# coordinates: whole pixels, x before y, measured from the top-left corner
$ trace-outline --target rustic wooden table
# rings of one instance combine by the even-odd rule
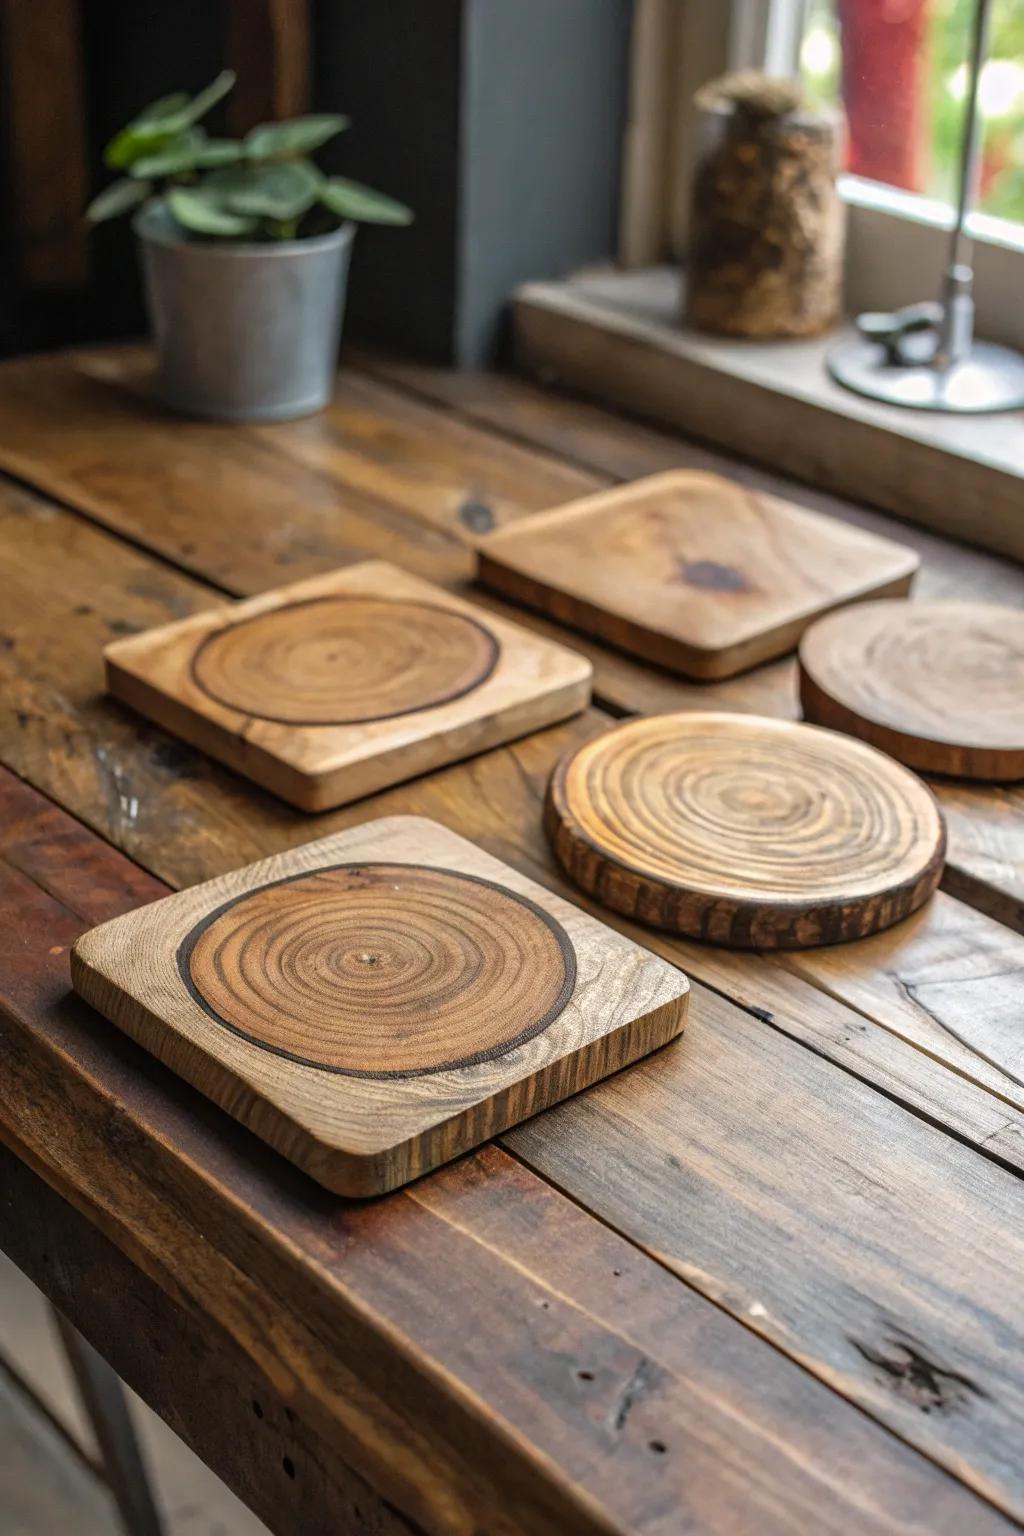
[[[936,786],[952,836],[944,890],[926,910],[891,932],[849,947],[764,958],[719,952],[645,931],[640,940],[685,967],[695,985],[686,1039],[390,1198],[355,1205],[324,1194],[68,994],[68,948],[81,929],[160,894],[367,817],[401,810],[435,817],[553,888],[563,889],[541,831],[541,796],[555,758],[618,714],[695,705],[795,714],[792,660],[716,686],[690,686],[580,639],[596,666],[599,707],[564,725],[327,816],[304,817],[104,698],[100,647],[116,637],[371,554],[461,589],[479,532],[623,478],[676,465],[712,466],[915,545],[925,558],[917,592],[1024,603],[1024,574],[1009,565],[502,376],[468,377],[360,358],[343,373],[333,409],[307,422],[243,429],[176,422],[145,403],[145,359],[129,349],[18,361],[0,368],[0,863],[0,1242],[116,1368],[281,1536],[327,1533],[698,1533],[1010,1531],[1024,1518],[1024,787]]]

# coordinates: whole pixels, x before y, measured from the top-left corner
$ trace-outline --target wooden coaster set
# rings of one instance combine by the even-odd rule
[[[912,551],[708,474],[667,473],[527,519],[484,540],[478,574],[491,587],[650,660],[699,678],[723,678],[800,645],[801,696],[810,725],[705,711],[623,721],[568,755],[553,772],[543,816],[558,861],[579,887],[618,914],[698,940],[742,948],[794,948],[862,938],[901,920],[928,899],[941,879],[946,833],[933,795],[905,766],[992,779],[1024,777],[1024,614],[972,605],[877,601],[906,594],[918,561]],[[677,969],[439,825],[407,816],[366,823],[158,902],[85,934],[72,953],[73,984],[90,1003],[329,1189],[355,1196],[387,1191],[665,1043],[684,1027],[688,982]],[[380,561],[330,573],[109,646],[107,684],[116,697],[275,793],[312,812],[332,807],[564,719],[588,704],[592,669],[586,659]]]
[[[689,983],[676,969],[448,830],[420,817],[394,817],[364,824],[161,900],[96,928],[79,940],[72,953],[72,981],[84,999],[329,1189],[361,1197],[389,1190],[667,1042],[683,1028]]]
[[[557,858],[576,883],[618,912],[695,939],[742,948],[793,948],[865,937],[914,912],[934,891],[941,876],[945,844],[943,820],[931,792],[907,770],[859,741],[804,725],[752,716],[697,712],[626,720],[564,758],[551,778],[545,821]]]
[[[329,809],[562,720],[587,706],[592,668],[583,657],[497,618],[383,561],[358,564],[118,642],[105,650],[109,692],[199,748],[307,811]]]
[[[801,703],[807,719],[862,738],[919,771],[989,781],[1010,781],[1024,778],[1024,612],[992,605],[958,602],[923,604],[880,602],[830,615],[804,636],[799,653]]]
[[[809,623],[832,608],[869,597],[906,594],[919,561],[914,551],[708,473],[677,471],[653,476],[517,522],[486,538],[479,553],[479,578],[485,585],[646,660],[700,680],[725,678],[791,651]]]

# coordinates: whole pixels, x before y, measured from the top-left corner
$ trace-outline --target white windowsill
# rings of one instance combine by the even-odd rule
[[[516,350],[521,365],[542,377],[678,428],[749,458],[980,545],[1024,560],[1024,413],[967,417],[902,410],[856,396],[831,382],[823,360],[840,333],[810,340],[762,343],[707,336],[681,327],[680,277],[673,268],[584,273],[560,283],[531,283],[518,290],[515,303]]]

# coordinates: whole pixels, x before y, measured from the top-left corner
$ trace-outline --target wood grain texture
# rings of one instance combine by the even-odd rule
[[[704,680],[727,677],[789,651],[811,619],[840,604],[873,596],[906,594],[918,562],[912,550],[823,520],[779,499],[754,493],[718,476],[681,471],[648,478],[580,501],[492,535],[480,547],[478,575],[485,584],[653,662]]]
[[[294,825],[285,803],[255,805],[243,782],[103,700],[102,647],[116,636],[134,633],[210,607],[220,595],[49,503],[13,487],[0,496],[0,556],[5,578],[3,620],[0,624],[0,707],[7,761],[145,864],[167,860],[184,883],[207,877],[211,855],[222,871],[309,835]],[[1024,933],[1024,787],[934,780],[932,786],[948,823],[950,848],[943,888]],[[634,698],[646,709],[713,707],[797,717],[795,666],[783,661],[722,684],[691,684],[618,657],[616,701]],[[991,566],[993,590],[1009,603],[1024,586],[1024,577],[989,557],[963,549],[944,579],[946,593],[955,591],[956,563],[962,565],[974,593],[983,593]],[[607,651],[581,640],[580,647],[598,658],[606,693],[611,684]],[[232,851],[218,852],[211,824],[232,826]],[[200,541],[211,520],[197,517],[192,527]],[[41,588],[37,573],[44,567],[54,578]],[[497,824],[505,820],[496,801]]]
[[[187,935],[176,955],[182,981],[211,1017],[253,1043],[307,1066],[377,1080],[422,1076],[488,1063],[528,1042],[556,1020],[573,994],[576,980],[576,951],[561,925],[538,905],[489,881],[426,865],[361,861],[332,866],[260,886],[217,907]]]
[[[976,785],[965,782],[932,779],[932,787],[943,811],[955,857],[948,862],[942,886],[951,894],[1024,934],[1024,786],[1017,784]]]
[[[1012,781],[1024,778],[1024,611],[979,603],[952,602],[933,604],[881,602],[823,618],[802,637],[799,655],[801,705],[807,720],[855,735],[919,771],[980,780]]]
[[[587,706],[592,668],[585,658],[481,611],[385,562],[366,562],[109,645],[104,653],[111,694],[270,790],[308,811],[328,809],[569,716]]]
[[[161,887],[29,789],[0,774],[1,873],[16,856],[18,881],[0,881],[0,1029],[6,1070],[0,1132],[89,1218],[97,1238],[55,1215],[61,1204],[3,1182],[4,1239],[51,1294],[84,1305],[83,1327],[187,1440],[201,1447],[272,1526],[278,1509],[317,1536],[352,1508],[353,1531],[393,1531],[380,1492],[437,1536],[626,1536],[674,1536],[683,1520],[707,1536],[730,1536],[754,1518],[766,1536],[813,1527],[834,1536],[991,1533],[1012,1529],[991,1507],[826,1386],[495,1147],[472,1155],[382,1202],[354,1208],[318,1191],[67,993],[64,956],[53,949],[119,901],[124,908]],[[363,1501],[359,1474],[377,1486],[377,1503]],[[58,836],[69,856],[55,865],[48,852]]]
[[[282,801],[254,793],[242,780],[102,698],[101,645],[113,633],[146,627],[169,617],[209,606],[215,595],[74,518],[20,494],[0,505],[0,542],[6,579],[6,624],[0,628],[0,719],[6,759],[106,837],[175,884],[191,884],[309,838],[309,823]],[[934,1062],[838,1002],[756,962],[751,975],[738,952],[685,944],[649,929],[636,932],[644,945],[671,944],[670,959],[750,1007],[772,1011],[803,1041],[914,1109],[946,1125],[985,1154],[1012,1159],[1024,1136],[1002,1099],[970,1091],[958,1066],[949,1073],[940,1045]],[[420,814],[452,825],[494,854],[543,880],[556,879],[537,815],[552,768],[560,755],[608,726],[608,717],[592,712],[566,725],[393,790],[376,803],[381,813]],[[1018,871],[1013,849],[1024,819],[1013,807],[1010,785],[982,791],[960,783],[947,788],[972,797],[960,823],[961,839],[990,805],[983,847],[1000,851],[985,864],[986,884],[969,894],[977,905]],[[50,830],[49,878],[67,880],[82,858]],[[320,818],[317,829],[326,833],[366,817],[366,808],[357,806]],[[957,947],[991,948],[968,930],[957,938]],[[60,578],[41,590],[37,578],[41,566]],[[961,1031],[973,1016],[971,1004],[958,1014]],[[1024,929],[1024,906],[1007,915]],[[98,881],[96,869],[83,867],[83,880]],[[972,916],[958,901],[954,906],[965,922]]]
[[[113,841],[176,883],[193,883],[309,838],[308,823],[282,801],[249,793],[244,782],[102,698],[101,646],[109,637],[209,606],[216,595],[84,523],[22,493],[10,492],[0,507],[0,546],[6,583],[4,623],[0,627],[0,715],[6,759]],[[689,944],[668,957],[751,1007],[772,1010],[803,1041],[954,1131],[987,1154],[1012,1159],[1024,1137],[1001,1097],[967,1092],[958,1041],[934,1027],[929,1038],[936,1061],[803,983],[777,984],[762,963],[747,977],[737,954]],[[534,877],[552,878],[536,816],[552,766],[560,754],[606,727],[608,718],[594,715],[390,793],[380,811],[422,814],[451,824],[508,862],[524,860]],[[975,905],[991,903],[996,890],[1024,879],[1024,808],[1018,788],[936,784],[944,809],[981,878],[966,894]],[[958,954],[976,948],[1003,977],[1015,962],[970,925],[971,913],[955,902],[958,921],[952,942]],[[944,1007],[963,991],[953,1027],[986,1050],[984,1020],[968,986],[946,988]],[[51,878],[75,871],[80,854],[61,859],[65,845],[52,831]],[[367,814],[359,807],[320,820],[318,830],[338,829]],[[1005,920],[1024,929],[1024,906],[1007,898]],[[975,1055],[970,1074],[972,1082],[989,1071]],[[37,581],[41,567],[55,576],[45,589]],[[641,943],[660,944],[656,930],[645,930]],[[946,867],[946,889],[964,872]]]
[[[998,1159],[1000,1128],[1009,1127],[1004,1140],[1012,1148],[1014,1116],[1005,1105],[905,1047],[863,1017],[832,1002],[805,984],[785,993],[765,978],[765,962],[757,960],[758,976],[741,982],[732,969],[734,991],[745,989],[745,1005],[759,1013],[754,1028],[739,1031],[740,1045],[721,1073],[701,1077],[700,1093],[713,1092],[699,1144],[715,1146],[719,1163],[735,1110],[734,1073],[742,1073],[754,1084],[784,1084],[790,1071],[812,1070],[808,1094],[817,1100],[819,1123],[808,1115],[790,1129],[784,1088],[771,1091],[768,1123],[762,1111],[743,1110],[752,1116],[738,1162],[730,1156],[721,1172],[727,1185],[745,1192],[767,1179],[772,1199],[786,1202],[786,1191],[807,1160],[826,1169],[818,1182],[799,1186],[814,1210],[806,1219],[829,1233],[828,1252],[839,1242],[845,1254],[826,1275],[815,1259],[815,1310],[804,1318],[802,1298],[807,1273],[803,1263],[778,1271],[792,1352],[806,1367],[901,1431],[913,1443],[974,1480],[979,1474],[975,1410],[923,1414],[918,1404],[903,1397],[904,1377],[898,1372],[888,1375],[856,1352],[840,1346],[848,1321],[851,1287],[864,1299],[860,1316],[870,1317],[874,1301],[916,1339],[928,1358],[949,1365],[950,1342],[960,1339],[964,1313],[990,1309],[989,1279],[999,1297],[1002,1280],[962,1242],[963,1217],[951,1222],[949,1212],[930,1217],[939,1191],[928,1192],[926,1181],[916,1184],[906,1211],[902,1211],[899,1181],[888,1180],[892,1209],[885,1222],[885,1254],[878,1254],[878,1210],[849,1170],[856,1166],[858,1138],[865,1137],[899,1163],[903,1134],[923,1135],[919,1156],[929,1159],[929,1137],[958,1168],[986,1207],[1000,1186],[990,1186],[983,1158],[977,1171],[970,1172],[975,1156],[966,1145],[950,1155],[951,1144],[934,1123],[947,1124]],[[390,794],[381,808],[416,807],[448,817],[455,815],[466,832],[504,850],[521,867],[549,870],[538,834],[536,806],[562,732],[531,739]],[[723,1245],[719,1258],[688,1278],[747,1325],[746,1292],[730,1283],[730,1251],[742,1240],[748,1216],[745,1199],[738,1196],[725,1229],[719,1228],[720,1204],[712,1200],[697,1223],[703,1242]],[[1003,1416],[1009,1408],[1003,1374],[992,1365],[1006,1341],[976,1354],[977,1335],[969,1342],[954,1345],[959,1369],[968,1370],[999,1405],[982,1434],[986,1457],[1004,1458],[1004,1451],[986,1444],[988,1425],[1001,1422],[1000,1446],[1005,1448],[1017,1431]],[[196,815],[205,815],[209,835],[202,856],[194,842],[188,861],[204,856],[217,867],[248,845],[253,832],[214,791],[197,804]],[[670,1203],[674,1180],[686,1190],[694,1162],[689,1155],[663,1171],[658,1120],[665,1114],[673,1122],[689,1113],[686,1102],[659,1101],[640,1162],[650,1161],[650,1178],[668,1178]],[[914,1263],[923,1273],[958,1275],[952,1296],[920,1302],[916,1283],[905,1284],[902,1247],[905,1231]],[[833,1130],[844,1123],[848,1092],[855,1092],[864,1110],[874,1101],[879,1119],[852,1126],[849,1146],[826,1147]],[[698,1014],[723,1042],[737,1036],[740,1017],[733,1009],[716,1009],[700,989]],[[182,855],[156,824],[147,837],[148,858],[169,869]],[[76,1169],[76,1180],[86,1175],[107,1202],[112,1188],[92,1144]],[[565,1132],[565,1148],[573,1157],[600,1158],[605,1154],[591,1143],[590,1123]],[[502,1334],[502,1358],[509,1359],[507,1388],[522,1391],[522,1345]],[[480,1336],[482,1379],[491,1393],[500,1383],[495,1378],[493,1338],[484,1330]],[[52,941],[53,919],[29,913],[22,889],[15,898],[27,920],[27,932]],[[423,1241],[412,1234],[403,1279],[410,1286],[423,1260]],[[750,958],[690,945],[694,953],[734,966]],[[856,1079],[879,1082],[894,1107],[890,1110],[876,1093],[861,1099]],[[546,1249],[570,1262],[556,1218]],[[690,1043],[680,1048],[681,1084],[691,1083]],[[728,1459],[750,1497],[750,1463]],[[64,988],[62,959],[46,959],[58,994]],[[83,1025],[78,1016],[67,1026],[72,1043],[81,1049]],[[743,1385],[734,1401],[747,1416],[754,1400]],[[632,1190],[633,1203],[646,1204],[647,1173]],[[827,1364],[831,1348],[841,1349],[842,1369],[837,1375]],[[801,1038],[810,1045],[817,1065],[805,1069]],[[440,1247],[446,1274],[453,1270],[449,1242]],[[761,1012],[777,1007],[777,1027],[766,1026]],[[362,1251],[346,1248],[344,1261],[349,1271]],[[609,1301],[618,1309],[633,1307],[616,1291]],[[184,1125],[194,1125],[198,1105],[192,1100]],[[770,1143],[761,1162],[757,1149],[768,1130]],[[110,1051],[109,1030],[96,1036],[104,1051]],[[995,1232],[1001,1222],[1016,1220],[1006,1212],[993,1217]],[[776,1507],[785,1530],[788,1506],[784,1501]],[[863,1463],[852,1476],[863,1491]],[[499,1241],[492,1225],[483,1229],[492,1244]],[[125,1103],[126,1086],[117,1087],[116,1103]],[[118,1221],[124,1220],[121,1192],[117,1196]],[[46,1140],[51,1149],[64,1150],[51,1134]],[[778,1451],[773,1442],[769,1459],[777,1467]],[[652,1327],[664,1336],[666,1325],[653,1320]],[[646,938],[660,945],[664,936],[652,933]],[[138,1164],[140,1153],[133,1144],[131,1163]],[[54,1126],[57,1099],[46,1122]],[[244,1163],[252,1167],[252,1149],[244,1153]],[[796,1040],[776,1040],[790,1030]],[[524,1317],[534,1315],[524,1297]],[[211,1212],[206,1219],[215,1226],[220,1219]],[[625,1499],[627,1490],[616,1485],[615,1493]],[[908,1103],[914,1115],[895,1109]],[[276,835],[264,824],[259,835]],[[491,1185],[492,1217],[497,1195]],[[50,1081],[47,1103],[57,1090]],[[1000,1316],[1007,1299],[997,1302]],[[832,1061],[844,1064],[839,1074]],[[830,1106],[822,1120],[821,1105]]]
[[[326,1187],[356,1197],[390,1190],[664,1043],[683,1029],[688,982],[671,967],[437,824],[409,816],[374,821],[210,882],[102,926],[77,941],[71,959],[73,984],[87,1001]]]
[[[897,927],[849,949],[839,946],[785,957],[789,969],[950,1066],[955,1072],[982,1085],[1019,1111],[1024,1109],[1024,937],[941,892],[925,907]],[[1019,1141],[1024,1130],[1015,1120],[1009,1123]]]
[[[527,1163],[573,1194],[750,1327],[855,1399],[872,1414],[1019,1516],[1022,1509],[1017,1448],[1024,1403],[1017,1380],[1007,1379],[1005,1322],[1019,1333],[1020,1273],[1016,1271],[1020,1231],[1007,1225],[1024,1200],[1022,1181],[957,1148],[955,1141],[895,1106],[754,1017],[738,1015],[721,1000],[696,988],[685,1050],[656,1057],[508,1135],[508,1143]],[[980,1197],[981,1185],[997,1200],[994,1207]]]
[[[474,423],[521,447],[534,448],[547,464],[552,455],[608,485],[680,468],[717,474],[757,491],[785,499],[824,516],[898,542],[918,552],[921,564],[914,584],[915,596],[923,599],[968,598],[1024,606],[1024,572],[1017,561],[951,541],[939,532],[887,514],[861,500],[840,496],[818,485],[743,459],[708,443],[642,422],[559,389],[551,379],[531,380],[511,372],[457,371],[349,345],[345,352],[350,365],[417,402],[446,407],[455,420]]]
[[[710,987],[774,1030],[797,1042],[928,1122],[942,1128],[987,1159],[1019,1175],[1024,1173],[1024,1109],[1013,1077],[1018,1056],[1006,1022],[1024,989],[1020,958],[1006,942],[1021,939],[960,902],[937,898],[883,936],[894,940],[885,958],[893,969],[887,978],[859,971],[855,956],[874,940],[813,950],[741,953],[651,932],[652,948],[686,969],[693,985]],[[994,1028],[978,1013],[980,966],[987,961],[996,968]],[[915,988],[921,960],[931,951],[930,976],[941,978],[937,987],[924,986],[919,1005],[909,1004],[901,984]],[[955,958],[939,970],[934,955],[943,941],[952,947]],[[977,943],[980,962],[973,961],[973,944]]]
[[[99,828],[177,882],[192,882],[308,837],[307,824],[277,801],[246,796],[238,780],[197,755],[141,728],[97,697],[100,679],[93,680],[98,628],[94,615],[73,616],[74,568],[61,566],[69,575],[68,605],[51,627],[61,638],[62,691],[42,682],[46,672],[8,683],[12,715],[5,741],[25,772],[74,805]],[[757,961],[752,971],[738,954],[675,941],[668,958],[749,1006],[774,1012],[799,1038],[955,1131],[988,1154],[1016,1160],[1013,1149],[1024,1146],[1024,1130],[1006,1110],[1006,1079],[935,1024],[927,1030],[927,1056],[888,1035],[889,1014],[881,1027]],[[536,808],[558,754],[605,728],[607,719],[591,713],[568,726],[394,791],[379,806],[383,812],[414,812],[449,822],[506,860],[523,860],[535,877],[552,877],[538,835]],[[991,1041],[971,973],[998,972],[1002,994],[1020,961],[992,933],[1013,937],[955,901],[925,909],[952,955],[976,955],[977,966],[947,968],[940,1012],[963,1038],[987,1053]],[[130,588],[168,597],[172,590],[143,577],[134,555],[121,566],[104,548],[103,567],[110,588],[95,582],[93,594],[114,615],[139,620],[141,601]],[[48,877],[67,880],[82,860],[49,829]],[[84,670],[68,672],[74,652],[63,643],[70,633],[79,634]],[[367,813],[360,807],[328,818],[325,826],[342,826]],[[886,962],[913,985],[918,972],[895,955]],[[1000,1096],[972,1095],[963,1088],[966,1079],[989,1086]],[[56,520],[65,555],[76,549],[74,537]],[[640,941],[657,946],[662,938],[648,929]],[[25,640],[10,655],[30,660]],[[48,545],[39,557],[57,561],[59,552]],[[15,702],[27,719],[19,730],[13,711]],[[83,866],[81,878],[96,882],[97,871]],[[904,923],[897,933],[919,932],[917,924]],[[32,663],[46,666],[45,651]]]
[[[241,597],[366,558],[391,558],[428,579],[445,583],[468,578],[474,569],[473,544],[482,532],[593,489],[594,479],[557,459],[520,448],[441,411],[405,399],[372,380],[342,371],[328,411],[302,421],[242,427],[177,419],[155,404],[148,392],[153,360],[145,348],[109,348],[0,363],[0,466],[186,569]]]
[[[384,383],[348,368],[339,375],[336,397],[326,414],[301,422],[243,429],[174,421],[147,402],[144,383],[152,362],[143,348],[109,348],[6,362],[0,369],[0,456],[26,479],[233,592],[251,594],[287,574],[297,576],[381,551],[380,530],[403,545],[403,564],[435,576],[443,559],[449,570],[470,568],[462,544],[520,517],[612,483],[678,467],[724,474],[735,481],[917,549],[923,564],[914,590],[928,598],[975,596],[1005,603],[1024,603],[1024,578],[1017,564],[952,544],[940,536],[704,447],[507,375],[449,371],[355,353]],[[631,688],[675,684],[634,666],[622,674]],[[615,700],[616,654],[603,651],[605,697]],[[454,536],[446,556],[426,546],[424,529]],[[219,517],[209,518],[209,486],[217,488]],[[376,535],[366,518],[380,520]]]
[[[107,836],[177,883],[192,883],[308,838],[308,823],[281,801],[248,793],[243,782],[103,699],[100,648],[111,635],[209,606],[215,595],[75,519],[19,493],[0,508],[6,608],[0,644],[4,752],[22,771]],[[777,1013],[800,1038],[942,1123],[990,1155],[1011,1156],[1021,1136],[1001,1098],[966,1093],[956,1040],[933,1030],[934,1062],[844,1007],[796,983],[780,992],[761,963],[749,978],[739,968],[739,956],[691,944],[669,958],[745,1003]],[[531,874],[551,878],[538,835],[537,808],[556,757],[608,725],[596,714],[390,794],[380,810],[423,814],[452,824],[505,860],[527,859]],[[1010,786],[982,792],[964,784],[947,787],[973,799],[960,824],[962,839],[984,803],[992,806],[984,845],[1003,850],[985,871],[991,885],[971,895],[976,902],[1014,874],[1014,828],[1022,824],[1012,807]],[[956,953],[976,948],[1004,976],[1014,961],[969,926],[971,914],[957,901]],[[48,878],[69,879],[82,861],[51,828]],[[965,987],[954,1027],[986,1049],[975,996]],[[367,815],[360,807],[321,820],[324,832]],[[55,582],[40,591],[38,569],[54,572]],[[82,866],[82,880],[98,881],[97,869]],[[649,929],[640,941],[655,945],[661,938]],[[955,1075],[939,1065],[953,1052]],[[975,1057],[972,1077],[987,1070]],[[946,1004],[958,994],[947,987]]]
[[[283,601],[279,608],[259,612],[207,634],[195,649],[191,669],[193,680],[212,700],[238,712],[273,723],[313,727],[372,723],[438,707],[479,687],[493,672],[501,650],[492,632],[481,622],[449,608],[402,599],[345,594]]]
[[[920,780],[871,749],[830,732],[757,717],[695,712],[625,721],[568,755],[553,773],[546,803],[546,827],[559,862],[579,885],[618,912],[694,938],[741,948],[792,948],[859,938],[897,922],[929,898],[942,876],[945,828],[933,798]]]
[[[19,490],[0,495],[0,561],[5,579],[3,620],[0,626],[0,739],[6,762],[148,868],[157,867],[176,884],[189,885],[308,840],[313,834],[306,816],[104,696],[102,647],[112,639],[211,608],[218,595],[85,522]],[[494,782],[478,756],[452,781],[449,770],[410,781],[407,801],[390,809],[407,812],[422,798],[423,813],[443,822],[457,821],[473,798],[469,786],[480,774],[480,816],[472,836],[502,858],[509,828],[502,804],[517,805],[527,785],[539,808],[552,758],[595,728],[570,725],[519,740],[522,745],[499,759],[503,773]],[[322,835],[366,819],[366,809],[358,805],[321,816],[314,831]],[[40,588],[39,570],[50,570],[54,580]],[[535,763],[527,745],[536,741],[541,753]]]

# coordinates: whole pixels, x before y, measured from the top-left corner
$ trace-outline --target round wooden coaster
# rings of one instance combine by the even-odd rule
[[[308,1065],[354,1076],[381,1078],[417,1076],[492,1059],[537,1035],[559,1015],[574,990],[576,964],[572,944],[559,924],[527,898],[479,878],[426,866],[395,864],[345,864],[275,882],[223,904],[194,928],[178,951],[179,972],[191,993],[210,1015],[251,1042]]]
[[[552,775],[546,806],[546,827],[561,864],[580,886],[617,911],[691,937],[735,947],[772,948],[805,947],[864,936],[891,925],[921,905],[934,890],[942,873],[945,827],[931,792],[907,770],[860,742],[814,727],[758,717],[713,713],[685,713],[628,720],[566,756]]]
[[[804,635],[799,649],[801,701],[806,718],[865,739],[918,770],[976,779],[1003,781],[1024,778],[1024,611],[980,603],[950,602],[923,604],[895,601],[858,604],[824,617]]]
[[[192,679],[216,702],[255,718],[303,726],[358,724],[387,719],[450,702],[478,686],[491,674],[498,658],[498,642],[482,624],[458,612],[430,604],[365,597],[328,597],[303,601],[268,610],[214,632],[201,643],[192,660]]]

